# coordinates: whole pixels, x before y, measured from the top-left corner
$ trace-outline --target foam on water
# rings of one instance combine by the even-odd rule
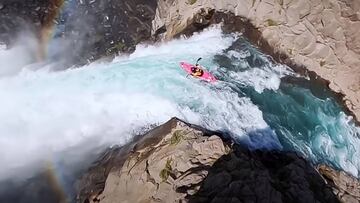
[[[269,126],[275,131],[282,145],[284,150],[294,150],[298,152],[311,160],[315,163],[325,163],[344,170],[358,177],[360,166],[360,128],[355,126],[351,118],[345,115],[341,108],[330,95],[325,94],[318,98],[308,89],[285,82],[281,83],[280,78],[286,75],[297,76],[284,66],[272,64],[267,57],[260,53],[245,41],[240,39],[232,45],[232,49],[228,50],[223,54],[217,57],[217,61],[227,68],[220,68],[222,79],[233,85],[231,86],[235,92],[241,92],[249,98],[262,111],[264,119]]]
[[[268,127],[262,116],[261,112],[247,97],[240,97],[223,83],[213,86],[191,78],[186,78],[186,74],[177,66],[180,60],[195,61],[198,56],[204,57],[204,62],[212,68],[211,58],[217,53],[230,46],[235,39],[233,36],[222,37],[220,29],[212,29],[188,39],[177,40],[161,45],[147,46],[139,46],[136,52],[127,58],[119,58],[110,63],[95,63],[85,67],[58,72],[49,72],[48,67],[36,71],[25,70],[16,76],[0,79],[0,95],[1,99],[0,122],[0,156],[4,165],[0,170],[0,178],[12,176],[17,173],[16,169],[43,161],[56,159],[65,150],[83,147],[84,143],[94,148],[108,144],[124,144],[130,140],[134,131],[146,125],[163,123],[174,116],[181,118],[193,123],[199,124],[214,130],[224,130],[239,138],[244,136],[248,133],[261,129],[266,129],[267,135],[263,134],[261,138],[269,140],[260,144],[256,138],[247,141],[252,147],[261,148],[269,148],[280,147],[275,135]]]
[[[220,28],[213,28],[187,39],[181,39],[155,45],[141,45],[128,57],[119,57],[110,63],[94,63],[85,67],[58,72],[49,71],[54,64],[25,70],[13,77],[4,77],[0,79],[0,126],[0,157],[4,165],[0,169],[0,178],[13,177],[18,174],[19,168],[28,170],[30,166],[41,166],[44,161],[60,159],[71,150],[75,151],[73,159],[81,159],[84,153],[84,148],[91,149],[112,144],[124,144],[130,140],[134,134],[144,127],[153,124],[160,124],[175,116],[213,130],[221,130],[227,132],[237,140],[246,144],[251,148],[282,149],[298,151],[316,162],[325,162],[339,167],[356,175],[359,168],[359,131],[333,102],[316,98],[311,92],[291,87],[287,89],[282,86],[281,78],[286,75],[294,75],[286,66],[275,65],[267,58],[250,46],[242,42],[239,50],[234,46],[240,38],[234,35],[222,35]],[[201,64],[213,72],[220,81],[214,85],[187,76],[179,66],[180,61],[195,62],[198,57],[203,57]]]
[[[358,177],[359,167],[360,150],[356,150],[360,147],[360,128],[355,126],[351,118],[345,115],[339,105],[332,99],[332,95],[323,90],[324,87],[318,87],[313,83],[310,88],[305,86],[303,88],[300,83],[296,85],[286,82],[281,82],[280,78],[286,76],[301,77],[291,71],[286,66],[273,64],[270,59],[251,46],[247,41],[240,37],[224,53],[216,56],[215,59],[222,67],[218,69],[222,79],[228,83],[235,92],[241,93],[247,97],[262,111],[263,117],[266,122],[276,134],[282,145],[284,150],[296,151],[313,161],[315,164],[320,163],[325,163],[344,170]],[[310,89],[313,89],[319,97],[316,97]]]

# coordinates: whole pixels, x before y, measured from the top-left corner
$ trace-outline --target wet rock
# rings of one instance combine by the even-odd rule
[[[102,1],[94,0],[83,0],[79,1],[71,0],[66,1],[58,0],[46,1],[26,0],[22,1],[18,0],[13,1],[9,0],[0,3],[0,41],[9,45],[13,44],[17,38],[17,35],[27,29],[33,31],[39,39],[43,46],[44,50],[39,51],[42,58],[49,57],[58,61],[63,60],[71,64],[84,64],[102,57],[115,55],[122,51],[128,53],[133,52],[137,43],[150,39],[151,35],[151,23],[154,18],[157,5],[157,0],[140,0],[128,1],[106,0]],[[54,39],[51,43],[59,48],[53,49],[49,53],[45,53],[46,47],[50,37]],[[61,43],[61,47],[56,45]]]
[[[151,23],[154,18],[157,5],[157,1],[153,0],[145,1],[146,0],[124,1],[111,0],[97,1],[91,1],[86,0],[82,1],[74,1],[73,10],[68,16],[62,16],[64,23],[64,29],[63,38],[72,41],[64,51],[61,50],[53,54],[60,58],[65,58],[74,62],[81,64],[89,62],[105,56],[112,56],[120,53],[131,53],[135,48],[137,43],[147,40],[151,37]],[[68,50],[74,50],[71,55],[67,54]]]
[[[16,0],[3,0],[0,4],[0,42],[8,45],[12,45],[16,39],[17,35],[22,31],[26,30],[31,30],[39,35],[41,31],[41,24],[46,21],[46,19],[52,7],[52,1],[36,1],[26,0],[22,1]]]
[[[352,202],[356,203],[360,202],[360,181],[355,178],[342,171],[337,171],[325,165],[321,165],[317,167],[319,171],[319,172],[333,189],[334,193],[336,193],[341,202]]]

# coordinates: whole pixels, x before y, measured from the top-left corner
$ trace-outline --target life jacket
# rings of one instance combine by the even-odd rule
[[[201,69],[194,66],[195,67],[191,67],[191,71],[193,75],[198,76],[199,76],[199,77],[203,75],[204,71]]]

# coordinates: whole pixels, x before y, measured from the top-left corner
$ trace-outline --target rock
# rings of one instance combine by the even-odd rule
[[[222,157],[210,168],[209,173],[200,189],[198,193],[190,197],[191,202],[209,202],[213,199],[222,199],[228,197],[235,198],[242,202],[300,202],[338,202],[335,196],[311,165],[301,158],[294,154],[277,152],[264,152],[260,151],[254,152],[249,152],[240,148],[235,147],[233,154],[226,155]],[[230,177],[222,175],[228,172],[226,166],[231,164],[239,166],[230,173]],[[223,184],[219,184],[216,180],[219,175],[225,180]],[[253,164],[247,164],[250,160]],[[235,156],[238,158],[230,158]]]
[[[49,57],[59,60],[64,60],[71,65],[76,64],[78,65],[87,63],[106,56],[113,56],[120,52],[129,53],[133,51],[137,43],[150,39],[151,35],[151,23],[155,16],[155,10],[157,6],[157,0],[140,0],[128,1],[106,0],[101,1],[97,0],[68,1],[58,0],[54,1],[18,0],[13,1],[6,0],[0,4],[0,43],[3,42],[8,45],[14,44],[17,39],[17,35],[27,29],[34,31],[39,40],[43,50],[39,51],[42,59]],[[51,49],[51,53],[47,52],[47,44],[51,39],[56,38],[62,46],[56,49]]]
[[[209,167],[220,157],[226,153],[224,144],[220,138],[215,135],[208,138],[203,137],[201,132],[191,129],[181,123],[177,123],[175,128],[168,134],[158,143],[150,147],[134,151],[125,162],[120,171],[114,170],[109,173],[104,190],[99,199],[103,202],[112,202],[116,201],[121,202],[141,202],[159,199],[171,202],[177,202],[189,193],[193,193],[194,187],[204,179],[207,174],[205,169]],[[212,149],[215,149],[217,153],[212,154],[208,152]],[[142,191],[140,196],[138,190]]]
[[[83,1],[83,5],[80,1],[75,1],[73,12],[68,16],[64,16],[62,20],[64,23],[64,32],[62,37],[71,41],[70,45],[62,50],[58,50],[58,53],[52,53],[60,58],[64,58],[68,61],[78,64],[83,64],[106,56],[111,57],[120,53],[130,53],[134,51],[137,44],[150,39],[151,35],[151,23],[155,16],[155,10],[157,6],[156,0],[151,0],[147,1],[143,0],[125,1],[107,0],[101,1]],[[75,55],[68,56],[67,52],[71,49]]]
[[[3,43],[9,46],[13,44],[16,39],[18,34],[26,29],[32,30],[36,34],[40,35],[41,31],[41,26],[39,26],[42,22],[46,21],[46,19],[49,15],[52,5],[51,1],[34,1],[26,0],[22,1],[16,0],[3,0],[0,4],[0,43]]]
[[[197,190],[198,185],[207,175],[207,169],[217,160],[223,155],[228,153],[228,148],[222,140],[216,135],[207,137],[203,135],[211,132],[195,127],[193,127],[174,118],[165,124],[150,132],[139,140],[119,149],[112,149],[106,156],[105,161],[100,160],[100,165],[92,169],[84,176],[80,182],[78,201],[85,202],[87,198],[90,202],[96,199],[102,202],[136,202],[162,200],[163,201],[176,201],[182,199],[189,194],[194,194]],[[97,174],[102,178],[97,180]],[[94,182],[101,183],[94,185]],[[106,178],[102,175],[107,174]]]
[[[337,171],[325,165],[320,165],[316,168],[320,171],[319,172],[333,189],[333,190],[338,196],[341,202],[352,202],[356,203],[360,202],[360,181],[355,178],[349,175],[342,171]]]
[[[184,122],[178,119],[174,118],[165,124],[158,127],[143,136],[136,138],[132,143],[120,148],[109,149],[78,182],[78,191],[77,202],[83,203],[88,202],[187,202],[340,202],[330,186],[309,162],[293,153],[273,151],[250,151],[227,140],[223,140],[222,135]],[[354,201],[350,188],[343,188],[341,200]]]

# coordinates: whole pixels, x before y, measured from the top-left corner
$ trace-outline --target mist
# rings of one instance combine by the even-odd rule
[[[15,75],[25,68],[27,64],[35,63],[37,60],[40,46],[37,39],[34,34],[29,31],[25,31],[20,34],[15,43],[11,48],[7,49],[0,49],[0,77]]]

